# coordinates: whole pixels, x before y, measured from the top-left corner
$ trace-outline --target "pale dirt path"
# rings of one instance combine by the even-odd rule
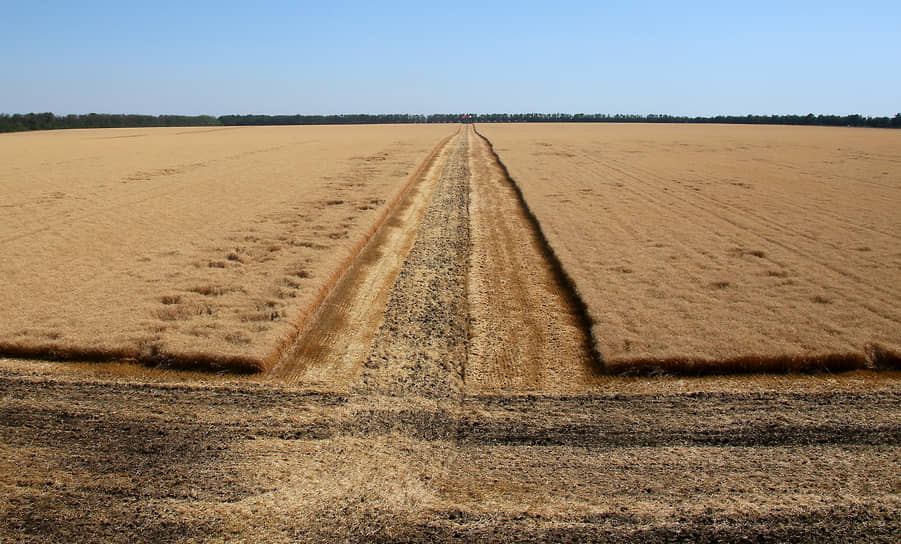
[[[467,129],[455,142],[442,171],[438,187],[418,229],[415,243],[405,261],[392,291],[382,324],[376,336],[357,390],[366,395],[378,394],[435,399],[458,399],[462,391],[467,352],[468,312],[466,294],[466,282],[469,247],[469,224],[467,210],[469,177],[467,152],[472,137]]]
[[[377,231],[314,314],[308,327],[286,351],[265,378],[272,380],[292,383],[300,381],[307,384],[339,389],[358,375],[363,361],[369,352],[374,335],[381,322],[389,296],[408,253],[414,242],[418,227],[431,200],[450,154],[460,135],[442,141],[427,159],[420,173]]]
[[[469,211],[471,231],[471,247],[468,292],[471,323],[469,361],[466,370],[466,392],[481,393],[492,391],[534,391],[553,392],[585,390],[592,382],[592,362],[587,334],[561,282],[548,259],[540,236],[529,219],[510,180],[498,163],[487,141],[467,128],[470,135],[469,162],[472,173]]]
[[[465,378],[467,393],[509,391],[582,392],[593,382],[587,336],[572,303],[546,255],[540,236],[529,220],[514,189],[487,142],[468,127],[436,152],[421,175],[316,313],[311,325],[266,377],[270,380],[296,382],[339,390],[356,381],[366,360],[362,388],[371,391],[420,394],[429,387],[428,397],[454,396],[462,387],[458,380]]]

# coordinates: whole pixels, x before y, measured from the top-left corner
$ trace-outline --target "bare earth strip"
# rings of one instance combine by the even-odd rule
[[[471,324],[470,331],[470,350],[466,372],[467,391],[474,393],[496,390],[529,391],[575,391],[589,386],[593,373],[592,362],[585,330],[554,269],[548,261],[540,238],[523,209],[513,186],[484,139],[474,134],[471,139],[469,160],[472,173],[470,196],[471,247],[468,294]]]
[[[316,384],[334,389],[353,380],[359,373],[364,359],[369,353],[376,330],[382,321],[388,299],[398,274],[415,239],[418,227],[435,190],[454,141],[448,138],[434,150],[386,220],[312,317],[309,325],[267,374],[267,379],[292,382],[301,380],[307,384]]]
[[[0,136],[0,248],[2,252],[0,294],[0,353],[58,358],[131,359],[236,369],[265,369],[293,337],[362,246],[432,147],[455,129],[447,126],[365,126],[357,127],[265,127],[215,131],[184,129],[120,129],[7,134]]]
[[[374,338],[371,351],[364,364],[364,370],[355,389],[364,396],[395,396],[402,405],[417,402],[419,398],[457,403],[463,392],[463,379],[466,366],[468,317],[466,282],[469,241],[469,224],[467,210],[469,191],[469,175],[467,157],[470,135],[467,130],[456,138],[445,163],[436,190],[417,231],[415,243],[406,258],[392,290],[383,321]]]
[[[467,391],[582,391],[591,384],[592,371],[586,333],[553,269],[511,183],[485,141],[468,128],[441,151],[364,251],[315,315],[309,331],[301,335],[268,375],[269,379],[299,381],[335,390],[356,379],[366,355],[372,350],[361,379],[374,391],[394,390],[386,384],[397,383],[400,391],[434,390],[427,397],[454,396],[458,385],[433,386],[428,384],[459,372],[464,373]],[[468,323],[461,322],[456,305],[460,295],[467,298]],[[460,283],[461,263],[468,263],[466,287]],[[469,346],[466,355],[451,346],[461,342]],[[469,209],[460,205],[464,188]]]
[[[548,240],[587,305],[593,321],[592,333],[609,371],[642,371],[713,372],[860,367],[898,364],[901,351],[901,161],[897,157],[901,135],[892,131],[789,127],[617,125],[483,125],[478,128],[490,140],[539,221]]]

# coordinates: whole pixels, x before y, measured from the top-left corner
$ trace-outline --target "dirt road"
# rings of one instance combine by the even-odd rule
[[[681,379],[595,376],[580,319],[507,179],[482,139],[466,127],[429,157],[422,174],[330,296],[307,331],[267,377],[221,377],[163,373],[119,374],[108,369],[8,359],[0,361],[0,539],[4,542],[289,542],[610,541],[614,542],[841,541],[896,542],[901,536],[901,374],[792,375]]]
[[[382,320],[387,302],[406,258],[415,240],[417,230],[432,199],[452,150],[453,142],[459,141],[459,135],[446,139],[429,155],[419,173],[386,220],[344,275],[291,347],[285,351],[274,367],[267,375],[268,379],[279,382],[302,382],[334,388],[347,384],[360,374],[361,364],[368,354],[375,334]]]
[[[434,390],[428,396],[445,396],[448,392],[531,391],[584,391],[592,382],[594,371],[586,332],[572,296],[561,282],[536,228],[526,213],[513,186],[485,140],[468,127],[438,148],[420,177],[393,212],[386,226],[376,235],[319,310],[312,323],[267,376],[273,380],[317,384],[334,389],[348,386],[372,392],[408,387]]]

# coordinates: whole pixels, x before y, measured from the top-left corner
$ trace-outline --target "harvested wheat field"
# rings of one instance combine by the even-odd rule
[[[618,333],[616,315],[645,327],[623,337],[658,347],[664,297],[648,310],[639,305],[647,291],[616,284],[604,314],[598,314],[604,284],[585,283],[608,238],[623,226],[690,251],[707,230],[638,221],[642,207],[598,196],[609,189],[578,166],[606,164],[604,150],[637,134],[666,148],[674,143],[655,127],[573,127],[573,131],[611,132],[610,143],[582,156],[531,155],[530,127],[478,127],[504,143],[488,142],[470,126],[249,129],[196,134],[198,143],[210,135],[241,145],[279,148],[218,165],[205,177],[152,181],[178,193],[162,201],[171,206],[191,207],[206,220],[162,232],[150,253],[115,238],[114,221],[95,211],[105,223],[110,271],[93,263],[93,273],[113,284],[127,261],[116,252],[153,257],[123,281],[141,287],[148,317],[111,306],[112,318],[83,290],[68,291],[57,277],[60,300],[87,299],[69,326],[89,341],[66,352],[60,339],[39,338],[19,357],[0,358],[0,539],[4,542],[759,542],[897,542],[901,536],[901,375],[897,371],[676,377],[609,375],[641,362],[612,353],[601,335]],[[722,236],[756,254],[717,256],[728,284],[710,292],[746,294],[739,279],[758,273],[731,262],[761,264],[779,254],[789,275],[764,277],[799,281],[823,259],[811,249],[793,258],[788,241],[762,229],[774,243],[751,245],[734,226]],[[718,364],[747,354],[728,330],[713,338],[709,328],[691,332],[675,353]],[[202,358],[180,360],[201,367],[230,356],[252,361],[257,374],[208,373],[125,364],[133,359],[164,363],[181,340]],[[665,278],[668,262],[684,277],[696,262],[635,256],[625,264],[637,278]],[[125,351],[123,359],[91,357],[115,337],[133,351],[125,325],[154,336],[152,355]],[[285,315],[269,321],[232,318],[262,293]],[[83,241],[91,231],[79,221],[21,232]],[[854,290],[839,281],[841,291],[887,313],[885,298],[873,298],[870,283]],[[4,296],[20,308],[44,295],[4,284]],[[164,311],[215,303],[216,312],[166,320]],[[94,320],[124,320],[92,343],[83,325]],[[577,146],[563,127],[533,127],[547,130],[541,141]],[[889,242],[862,231],[872,255],[892,255]],[[898,335],[889,328],[868,331],[887,353]],[[541,158],[510,177],[493,150],[512,163]],[[226,330],[250,335],[242,351],[220,337]],[[633,184],[638,192],[652,168],[639,160]],[[109,130],[40,135],[88,140]],[[209,341],[180,334],[205,323],[211,331]],[[68,306],[52,304],[44,311],[65,325]],[[799,192],[770,198],[768,207],[801,201]],[[816,308],[847,308],[834,292]],[[240,211],[257,197],[269,215]],[[155,222],[177,218],[157,202]],[[672,299],[686,298],[688,286],[673,283]],[[679,208],[668,202],[650,205],[660,215]],[[138,204],[131,214],[116,212],[118,222],[142,216]],[[798,321],[799,332],[815,331],[817,321]],[[874,211],[872,229],[892,230]],[[169,141],[182,131],[149,131]],[[214,171],[233,183],[222,193]],[[850,142],[869,132],[837,132]],[[567,204],[546,194],[570,191]],[[41,312],[11,317],[22,325]],[[225,216],[206,202],[235,208]],[[80,362],[36,360],[70,355]],[[197,285],[223,286],[204,294]],[[173,157],[184,149],[166,143]]]
[[[456,128],[446,126],[391,126],[247,128],[106,129],[0,135],[0,248],[5,256],[0,264],[0,308],[0,353],[88,359],[130,359],[236,370],[265,370],[274,361],[405,188],[425,156]]]
[[[593,338],[607,371],[729,372],[828,368],[833,370],[899,364],[901,345],[901,134],[891,131],[812,127],[668,125],[530,125],[480,125],[479,131],[490,140],[590,313]]]

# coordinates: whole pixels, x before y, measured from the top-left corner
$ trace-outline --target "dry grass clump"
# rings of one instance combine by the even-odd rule
[[[5,134],[0,152],[0,182],[7,191],[0,215],[0,247],[5,255],[0,265],[0,304],[5,310],[0,326],[0,355],[92,360],[133,359],[153,364],[258,370],[266,369],[296,332],[409,183],[416,168],[442,138],[454,132],[449,126],[363,126],[355,127],[260,127],[215,132],[177,129],[124,129]],[[134,138],[97,139],[108,132]]]
[[[483,125],[478,128],[489,139],[535,215],[550,246],[588,308],[594,340],[608,370],[635,373],[682,373],[835,370],[897,366],[901,351],[901,254],[898,250],[901,226],[901,164],[896,160],[901,134],[890,131],[786,127],[617,125]]]

